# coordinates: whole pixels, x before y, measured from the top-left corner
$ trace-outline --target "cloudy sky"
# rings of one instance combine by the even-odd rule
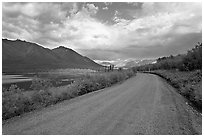
[[[52,48],[63,46],[71,48],[84,55],[94,60],[116,60],[154,58],[162,56],[167,56],[171,54],[176,55],[174,54],[184,53],[202,39],[202,3],[152,3],[148,2],[144,3],[109,3],[104,3],[2,3],[2,37],[10,39],[20,39],[32,42],[35,42],[45,47]]]

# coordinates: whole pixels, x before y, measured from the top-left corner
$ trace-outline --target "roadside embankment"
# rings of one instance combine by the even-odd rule
[[[179,93],[185,97],[190,101],[191,105],[201,112],[202,112],[202,72],[201,70],[189,71],[185,71],[167,70],[154,70],[156,71],[144,72],[147,73],[155,74],[163,78],[169,82],[173,87],[177,89]]]

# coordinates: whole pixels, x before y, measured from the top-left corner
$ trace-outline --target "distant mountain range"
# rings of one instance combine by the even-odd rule
[[[101,62],[100,65],[105,66],[106,66],[115,65],[109,62]]]
[[[124,66],[124,67],[129,68],[133,67],[140,66],[148,64],[152,64],[156,63],[156,59],[146,59],[142,60],[134,60],[127,62]]]
[[[131,68],[132,67],[140,66],[148,64],[152,64],[156,63],[156,59],[145,59],[141,60],[137,59],[125,59],[127,60],[123,60],[109,61],[104,61],[96,60],[97,63],[104,66],[115,65],[115,67]]]
[[[36,71],[52,69],[63,68],[90,68],[94,69],[102,66],[96,63],[92,60],[87,57],[83,56],[79,54],[73,50],[62,46],[52,49],[45,48],[37,44],[20,40],[16,40],[12,41],[13,40],[2,39],[2,72],[17,72],[32,71]]]

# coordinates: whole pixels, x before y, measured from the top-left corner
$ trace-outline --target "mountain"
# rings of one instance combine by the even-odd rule
[[[143,60],[133,60],[126,63],[124,67],[127,68],[135,67],[136,66],[140,66],[148,64],[152,64],[156,63],[156,60],[154,59],[145,59]]]
[[[124,67],[129,68],[136,66],[137,66],[138,61],[130,61],[126,63]]]
[[[13,40],[2,39],[2,72],[13,72],[36,71],[52,69],[63,68],[98,68],[102,66],[98,64],[93,61],[87,57],[83,56],[79,54],[73,50],[62,46],[58,47],[59,48],[51,49],[45,48],[37,44],[20,40],[16,40],[12,41]]]
[[[115,65],[109,62],[101,62],[100,65],[105,66],[106,66]]]
[[[145,59],[139,60],[141,59],[128,58],[130,59],[123,59],[125,60],[121,59],[109,61],[95,60],[98,64],[105,66],[108,66],[113,65],[118,68],[120,67],[125,68],[129,68],[137,66],[139,66],[147,64],[152,64],[156,63],[156,59]]]

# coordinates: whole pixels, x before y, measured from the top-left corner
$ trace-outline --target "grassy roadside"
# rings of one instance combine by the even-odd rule
[[[156,71],[148,72],[149,73],[155,74],[167,80],[171,85],[177,89],[179,93],[188,99],[192,104],[197,109],[201,112],[202,112],[202,72],[201,70],[189,71],[184,72],[173,70],[154,70]]]
[[[44,82],[40,81],[41,82],[35,82],[36,89],[32,91],[22,91],[24,90],[18,88],[17,86],[13,85],[8,89],[3,89],[2,96],[2,119],[5,120],[15,116],[21,115],[21,114],[52,105],[64,100],[67,100],[81,95],[111,86],[112,85],[125,80],[135,75],[135,73],[131,70],[125,70],[123,71],[117,71],[102,73],[92,73],[88,74],[82,78],[81,78],[69,85],[61,87],[55,88],[49,86],[49,83]]]

